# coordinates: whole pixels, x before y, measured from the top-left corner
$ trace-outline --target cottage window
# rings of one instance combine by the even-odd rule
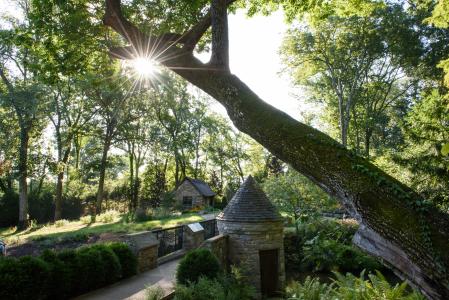
[[[192,204],[193,200],[192,196],[184,196],[183,199],[183,207],[184,209],[188,209],[192,208]]]

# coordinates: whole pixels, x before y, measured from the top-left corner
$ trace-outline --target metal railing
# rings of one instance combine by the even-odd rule
[[[155,235],[159,243],[158,253],[158,257],[161,257],[181,249],[183,248],[183,236],[184,226],[179,226],[170,228],[152,231]]]
[[[216,229],[216,219],[213,219],[211,220],[199,222],[202,226],[204,229],[204,238],[205,240],[213,237],[217,235],[218,235],[218,233]]]
[[[180,226],[178,226],[165,229],[160,229],[152,231],[155,236],[159,242],[158,257],[161,257],[181,249],[183,248],[183,242],[184,228],[185,224]],[[216,229],[216,219],[211,220],[199,222],[204,229],[204,240],[208,239],[218,235],[218,231]]]

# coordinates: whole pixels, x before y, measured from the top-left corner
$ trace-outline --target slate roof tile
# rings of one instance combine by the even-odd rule
[[[197,189],[200,194],[206,197],[211,197],[216,195],[217,194],[213,192],[207,183],[199,179],[195,179],[188,177],[187,177],[183,180],[187,180]]]
[[[281,221],[282,219],[277,209],[270,201],[262,190],[257,185],[253,178],[250,175],[244,182],[231,200],[222,212],[217,217],[217,219],[228,221],[254,222],[273,221]]]

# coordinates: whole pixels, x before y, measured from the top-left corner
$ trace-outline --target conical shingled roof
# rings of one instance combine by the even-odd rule
[[[256,183],[250,175],[244,182],[222,212],[216,218],[220,220],[240,222],[252,222],[275,221],[282,221],[281,217],[276,208],[270,201],[265,194],[256,184]]]

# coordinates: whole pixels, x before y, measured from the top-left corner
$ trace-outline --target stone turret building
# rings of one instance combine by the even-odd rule
[[[275,206],[269,200],[265,194],[256,184],[253,178],[249,176],[239,189],[223,211],[218,215],[217,220],[218,229],[220,234],[228,236],[228,258],[230,263],[241,267],[242,271],[247,274],[249,282],[256,288],[258,298],[265,296],[273,296],[283,289],[285,282],[284,249],[283,242],[283,221]]]

